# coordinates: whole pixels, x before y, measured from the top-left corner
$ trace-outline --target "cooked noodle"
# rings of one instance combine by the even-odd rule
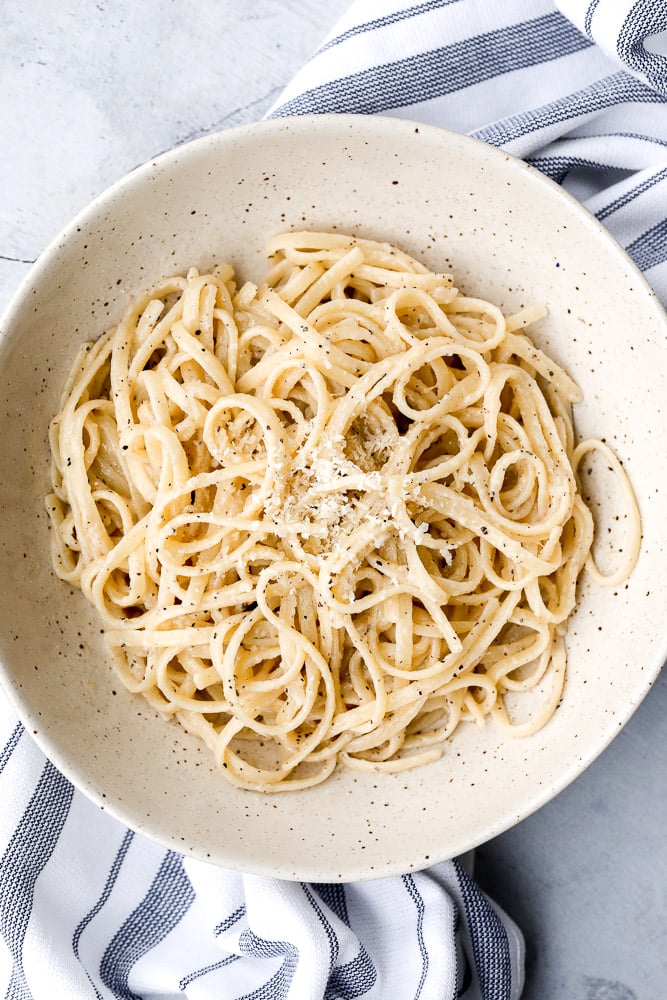
[[[581,397],[573,381],[521,331],[544,312],[532,308],[506,320],[495,305],[459,294],[448,274],[435,274],[392,246],[336,234],[292,233],[271,240],[267,284],[236,287],[231,266],[166,280],[134,301],[117,327],[79,349],[51,432],[53,557],[56,574],[81,590],[98,612],[124,686],[204,740],[229,781],[244,788],[275,791],[306,787],[324,780],[337,766],[397,770],[435,760],[461,721],[494,718],[510,734],[534,733],[548,721],[561,699],[566,667],[564,635],[579,575],[587,562],[596,579],[604,580],[592,561],[593,519],[577,488],[576,466],[597,441],[575,445],[571,405]],[[630,574],[640,548],[639,514],[626,476],[614,459],[627,496],[631,535],[623,564],[607,578],[614,583]],[[531,691],[529,719],[516,722],[507,697]]]

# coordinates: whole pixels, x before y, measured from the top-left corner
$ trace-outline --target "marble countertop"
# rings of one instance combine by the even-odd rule
[[[98,2],[36,0],[32,5],[4,5],[0,83],[3,142],[0,146],[0,309],[4,307],[34,259],[76,212],[109,184],[146,159],[185,140],[238,123],[260,119],[347,6],[349,0],[201,0],[194,8],[166,0]],[[476,874],[481,884],[520,924],[527,940],[527,1000],[658,1000],[666,995],[664,929],[667,924],[667,800],[663,794],[666,765],[667,678],[663,675],[616,741],[577,781],[536,814],[478,850]]]

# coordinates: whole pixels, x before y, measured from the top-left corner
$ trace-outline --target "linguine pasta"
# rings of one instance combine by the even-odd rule
[[[276,237],[269,245],[270,268],[265,284],[236,286],[231,266],[166,280],[134,301],[118,326],[79,350],[50,432],[53,491],[46,500],[52,521],[54,570],[95,605],[124,686],[204,740],[229,781],[244,788],[278,792],[319,783],[340,764],[355,768],[397,770],[435,760],[460,722],[494,719],[506,732],[523,736],[544,726],[560,702],[566,670],[564,635],[583,567],[605,582],[591,555],[594,522],[577,486],[577,464],[602,442],[575,442],[571,410],[580,390],[522,331],[544,312],[533,307],[507,319],[492,303],[460,294],[449,275],[432,273],[396,247],[343,235],[300,232]],[[610,455],[627,495],[631,526],[625,557],[608,579],[614,584],[629,575],[639,551],[639,515],[625,472]],[[518,720],[509,704],[530,696],[530,711]]]

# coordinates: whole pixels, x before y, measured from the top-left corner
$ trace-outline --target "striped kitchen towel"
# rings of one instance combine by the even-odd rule
[[[6,1000],[77,1000],[87,998],[242,998],[419,1000],[516,1000],[522,992],[522,938],[512,922],[482,893],[461,861],[448,861],[418,874],[347,885],[289,883],[226,871],[184,858],[128,831],[81,796],[40,752],[0,698],[0,988]],[[610,229],[639,264],[664,302],[667,298],[667,44],[667,7],[652,0],[562,0],[558,10],[550,0],[364,0],[355,4],[272,109],[276,115],[342,111],[396,115],[464,131],[525,158],[577,195]]]
[[[588,4],[577,0],[560,0],[559,7],[590,39],[596,42],[605,53],[659,93],[667,96],[667,9],[663,0],[592,0]]]

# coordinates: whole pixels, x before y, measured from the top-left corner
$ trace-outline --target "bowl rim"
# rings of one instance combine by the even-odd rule
[[[401,130],[411,134],[417,129],[427,135],[438,136],[451,143],[459,143],[464,149],[482,151],[497,162],[503,161],[524,172],[537,183],[560,195],[588,226],[604,239],[609,249],[621,258],[648,296],[653,299],[662,318],[667,324],[667,313],[645,275],[610,231],[572,194],[545,174],[522,159],[472,135],[402,117],[356,113],[322,113],[267,118],[207,133],[194,139],[186,140],[143,161],[105,187],[81,208],[44,247],[20,281],[0,317],[0,346],[5,338],[7,328],[13,320],[13,314],[23,306],[23,299],[29,286],[33,285],[47,266],[52,255],[107,204],[119,196],[128,188],[139,182],[153,170],[167,167],[185,152],[189,156],[209,147],[216,146],[253,134],[259,135],[287,131],[310,133],[329,128],[335,123],[354,129],[361,123],[373,123],[371,127]]]

